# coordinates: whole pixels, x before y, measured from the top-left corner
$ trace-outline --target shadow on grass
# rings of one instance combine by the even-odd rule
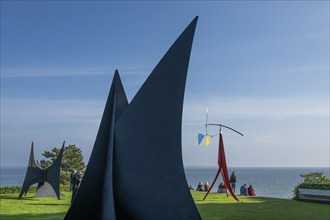
[[[43,220],[54,220],[63,219],[66,213],[67,212],[61,212],[61,213],[43,214],[19,214],[15,215],[11,214],[9,215],[5,214],[1,214],[0,217],[0,219],[13,220],[26,220],[30,219]]]
[[[11,196],[1,195],[0,198],[1,199],[18,200],[16,201],[35,201],[40,199],[44,199],[55,198],[59,201],[60,200],[65,200],[65,198],[61,198],[58,200],[56,197],[46,197],[42,198],[28,197],[23,197],[20,199],[19,200],[17,195],[17,197]]]
[[[66,204],[62,204],[48,203],[42,203],[38,204],[27,204],[25,205],[38,206],[69,206]]]
[[[15,196],[10,196],[2,195],[1,194],[0,199],[7,199],[20,201],[29,200],[33,200],[36,198],[32,197],[24,197],[24,196],[20,199],[19,200],[17,195],[17,197]]]

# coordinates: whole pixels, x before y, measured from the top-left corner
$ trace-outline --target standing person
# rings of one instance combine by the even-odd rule
[[[248,188],[248,195],[251,196],[256,196],[254,189],[251,184]]]
[[[70,192],[73,192],[74,188],[75,178],[77,172],[75,169],[70,175]]]
[[[231,186],[233,190],[234,194],[235,193],[236,183],[236,177],[235,172],[232,172],[231,177],[230,175],[230,180]]]
[[[74,179],[73,188],[71,202],[72,203],[75,196],[79,188],[81,180],[81,174],[80,172],[76,172],[75,177],[72,179]]]

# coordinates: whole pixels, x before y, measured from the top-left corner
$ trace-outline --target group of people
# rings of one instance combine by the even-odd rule
[[[72,197],[71,201],[72,203],[73,199],[77,192],[79,188],[82,178],[82,174],[81,172],[77,172],[77,170],[74,170],[70,175],[70,190],[72,193]]]
[[[251,184],[248,188],[247,185],[244,183],[240,188],[240,195],[251,196],[256,196],[253,186]]]
[[[247,189],[247,185],[244,183],[240,188],[240,195],[251,196],[256,196],[253,186],[251,184]],[[236,183],[237,182],[235,172],[232,172],[232,175],[230,177],[230,182],[234,193],[235,193]]]
[[[251,184],[248,188],[245,182],[240,188],[240,195],[251,196],[256,196],[256,194],[252,185]],[[234,171],[230,176],[230,184],[233,191],[235,193],[237,179]],[[210,188],[210,186],[208,182],[205,182],[204,186],[202,182],[199,182],[196,191],[208,191]],[[217,192],[220,193],[226,193],[227,191],[227,187],[222,183],[219,184]],[[189,189],[192,190],[194,189],[190,186]]]
[[[210,186],[208,182],[206,181],[204,185],[203,184],[202,182],[199,182],[197,187],[196,191],[208,191],[210,188]],[[190,185],[190,189],[193,190],[193,189]]]

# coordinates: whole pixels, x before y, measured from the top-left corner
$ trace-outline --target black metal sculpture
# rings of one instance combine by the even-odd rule
[[[182,158],[181,139],[181,130],[183,103],[185,84],[193,38],[198,17],[196,17],[174,43],[157,65],[129,105],[117,71],[114,77],[90,160],[79,190],[65,218],[66,220],[77,219],[155,219],[159,220],[164,219],[168,220],[183,219],[201,219],[190,193],[185,177]]]
[[[48,184],[51,186],[55,193],[58,199],[60,199],[60,190],[59,186],[60,182],[60,167],[64,149],[64,146],[65,142],[63,142],[63,144],[58,156],[54,161],[51,166],[46,169],[42,169],[41,167],[36,164],[34,156],[34,148],[33,143],[32,141],[30,156],[29,160],[28,167],[22,188],[18,198],[21,199],[23,195],[27,193],[30,186],[34,184],[38,183],[38,189],[40,189],[46,182],[49,183],[45,185],[46,189],[49,189]]]
[[[117,70],[116,70],[110,90],[100,125],[91,156],[79,189],[68,212],[67,213],[65,219],[116,219],[113,192],[113,163],[114,133],[115,123],[128,105],[128,102]]]
[[[174,43],[157,65],[117,122],[115,128],[114,173],[115,198],[119,207],[134,219],[162,219],[166,220],[185,219],[201,219],[199,214],[192,198],[185,176],[182,158],[181,138],[182,116],[185,85],[190,55],[194,33],[197,21],[197,16]]]

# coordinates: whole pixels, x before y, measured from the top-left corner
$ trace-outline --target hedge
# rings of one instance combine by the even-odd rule
[[[2,186],[4,187],[0,187],[0,194],[16,194],[20,193],[22,187],[20,186]],[[63,192],[69,192],[70,190],[70,186],[68,185],[60,185],[60,191]],[[31,186],[28,191],[28,193],[35,193],[37,187],[35,186]]]
[[[312,184],[306,183],[302,183],[297,186],[298,188],[313,189],[319,189],[326,190],[330,190],[330,184]]]

